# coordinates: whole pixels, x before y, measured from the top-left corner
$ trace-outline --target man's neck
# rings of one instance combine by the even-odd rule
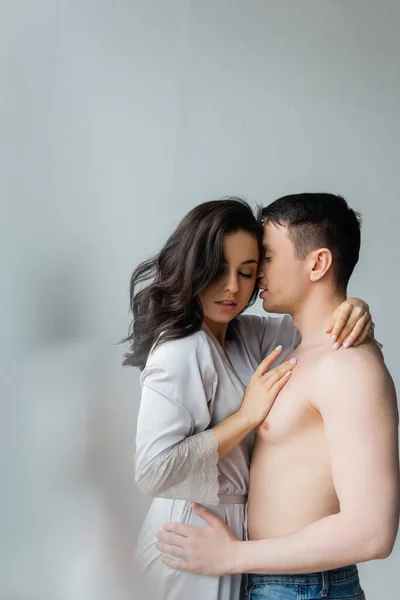
[[[330,337],[326,335],[326,331],[329,325],[333,313],[346,298],[346,292],[338,292],[332,293],[332,289],[323,288],[315,290],[293,314],[293,320],[294,324],[301,334],[302,338],[301,347],[332,343]]]

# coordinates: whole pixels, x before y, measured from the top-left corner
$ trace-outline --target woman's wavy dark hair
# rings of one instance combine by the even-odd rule
[[[184,217],[157,256],[141,263],[133,272],[130,283],[130,308],[133,316],[128,335],[122,343],[129,343],[129,350],[125,355],[124,365],[136,366],[142,370],[152,347],[162,333],[162,341],[171,340],[185,337],[199,330],[203,321],[203,310],[197,295],[214,281],[224,270],[223,242],[225,235],[239,231],[249,232],[256,237],[261,254],[262,226],[247,202],[239,198],[230,198],[202,203],[194,208]],[[246,308],[254,303],[257,297],[256,285]],[[228,326],[227,336],[228,340],[231,332]]]

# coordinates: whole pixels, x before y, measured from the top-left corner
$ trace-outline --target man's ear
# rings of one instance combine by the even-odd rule
[[[332,265],[332,253],[329,249],[325,248],[321,248],[310,253],[309,260],[309,269],[310,281],[316,282],[323,278],[331,267]]]

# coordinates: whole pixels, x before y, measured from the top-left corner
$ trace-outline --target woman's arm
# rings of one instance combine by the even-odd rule
[[[249,433],[261,424],[266,418],[278,394],[288,380],[291,373],[297,363],[297,359],[292,359],[269,371],[271,365],[277,358],[283,349],[279,345],[262,361],[252,376],[248,386],[240,409],[235,413],[213,428],[214,434],[218,441],[219,456],[222,457],[234,448]]]
[[[211,354],[208,346],[200,334],[186,338],[162,343],[152,352],[141,378],[142,393],[137,426],[135,468],[135,480],[142,492],[153,497],[178,498],[192,500],[197,498],[206,504],[218,504],[218,442],[213,431],[209,429],[213,401],[218,380]]]
[[[212,428],[208,428],[211,420],[210,408],[217,385],[216,374],[207,344],[200,345],[193,350],[183,339],[181,343],[162,347],[144,372],[142,379],[143,391],[138,421],[135,469],[136,482],[143,493],[156,497],[181,498],[210,504],[218,503],[218,460],[237,446],[244,437],[265,419],[277,395],[288,379],[288,375],[296,364],[295,360],[289,361],[270,371],[269,367],[279,354],[282,348],[275,349],[260,365],[252,377],[240,410]]]
[[[373,325],[368,304],[357,298],[350,297],[340,304],[333,314],[326,330],[327,335],[331,336],[333,349],[338,349],[341,345],[346,348],[363,343],[373,330]],[[292,319],[289,315],[275,316],[268,316],[264,317],[250,316],[245,318],[255,321],[251,324],[255,329],[260,345],[261,357],[266,356],[278,343],[284,347],[280,359],[291,353],[301,340],[300,334],[294,325]]]

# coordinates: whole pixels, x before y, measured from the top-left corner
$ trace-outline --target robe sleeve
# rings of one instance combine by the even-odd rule
[[[382,344],[376,339],[375,334],[375,323],[372,323],[372,326],[369,335],[370,338],[376,343],[380,350],[383,350],[383,344]]]
[[[142,492],[153,497],[172,498],[201,502],[207,504],[218,504],[219,483],[218,478],[218,443],[213,430],[209,428],[217,383],[217,374],[209,347],[201,331],[186,338],[160,343],[150,355],[141,377],[142,392],[137,429],[135,465],[135,480]]]
[[[258,317],[261,321],[258,331],[261,349],[261,356],[264,358],[279,345],[282,345],[282,351],[277,362],[277,364],[283,361],[285,357],[293,351],[296,346],[300,343],[301,339],[300,333],[293,325],[292,317],[288,315],[276,316],[268,316],[264,317]]]
[[[244,315],[239,317],[242,336],[248,344],[253,345],[257,343],[259,351],[260,362],[273,350],[279,345],[282,345],[282,351],[277,360],[272,364],[271,368],[275,367],[283,361],[287,355],[291,353],[300,342],[301,338],[299,331],[294,327],[292,319],[289,315],[277,316],[272,316]]]

